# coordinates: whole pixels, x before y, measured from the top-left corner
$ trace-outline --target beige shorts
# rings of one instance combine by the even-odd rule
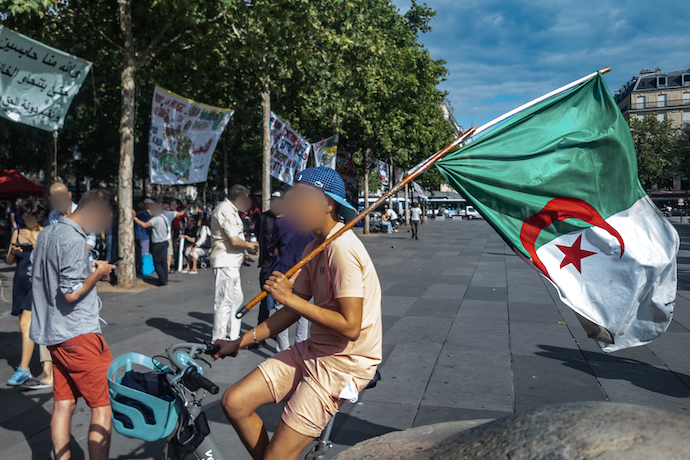
[[[363,388],[368,381],[362,381],[329,366],[311,353],[308,340],[297,344],[277,354],[260,364],[258,368],[266,380],[275,402],[287,402],[281,418],[286,425],[300,434],[317,438],[345,401],[338,396],[354,380],[358,387]]]
[[[168,241],[167,254],[168,257],[172,257],[174,254],[173,242],[172,239],[169,239]]]

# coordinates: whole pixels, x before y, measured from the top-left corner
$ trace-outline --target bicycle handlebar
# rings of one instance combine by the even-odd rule
[[[188,387],[193,391],[195,391],[194,386],[202,388],[206,390],[212,394],[217,394],[219,391],[219,387],[215,384],[197,372],[199,371],[195,368],[191,366],[187,372],[188,379]],[[193,385],[189,385],[190,383]]]

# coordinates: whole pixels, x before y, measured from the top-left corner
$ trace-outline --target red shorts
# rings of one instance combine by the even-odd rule
[[[107,381],[107,370],[113,359],[108,346],[101,334],[91,333],[76,337],[58,345],[49,346],[53,362],[54,374],[54,397],[55,401],[66,400],[75,400],[82,396],[90,408],[110,405],[109,393]]]

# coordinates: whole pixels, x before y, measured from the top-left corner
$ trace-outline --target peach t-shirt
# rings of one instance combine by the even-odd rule
[[[363,313],[360,337],[354,341],[350,341],[337,335],[328,329],[312,324],[310,331],[309,347],[316,357],[329,366],[368,382],[374,375],[377,365],[381,362],[382,356],[381,287],[374,265],[365,247],[351,229],[329,244],[327,248],[304,266],[294,286],[294,291],[304,295],[313,296],[314,305],[331,310],[337,310],[336,299],[350,297],[363,298]],[[305,256],[319,244],[315,239],[303,250]],[[339,223],[329,232],[329,237],[344,225]]]

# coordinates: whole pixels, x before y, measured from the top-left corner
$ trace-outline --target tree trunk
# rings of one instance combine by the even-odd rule
[[[365,164],[364,187],[364,210],[369,206],[369,170],[366,166],[366,157],[365,160]],[[364,234],[368,235],[370,232],[370,223],[369,214],[367,214],[364,219]]]
[[[270,114],[271,110],[270,97],[270,87],[267,82],[263,87],[261,93],[263,116],[263,144],[262,167],[262,211],[267,211],[270,206],[269,202],[271,193],[270,158],[270,134]]]
[[[121,73],[121,109],[120,132],[120,157],[118,194],[119,216],[119,253],[123,260],[119,265],[118,274],[118,286],[125,288],[134,287],[136,279],[134,230],[132,212],[133,192],[134,138],[135,97],[135,75],[136,71],[131,16],[131,0],[118,0],[119,5],[120,25],[124,38],[123,66]]]

